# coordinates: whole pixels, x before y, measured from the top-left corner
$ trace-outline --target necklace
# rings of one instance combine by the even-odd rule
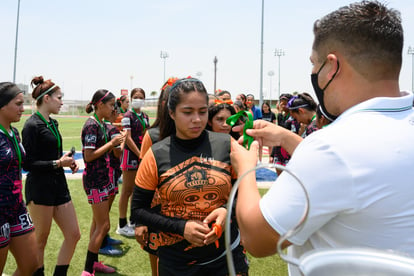
[[[105,128],[101,122],[100,121],[97,115],[96,114],[95,112],[94,115],[94,116],[99,126],[103,132],[104,133],[105,143],[109,142],[108,141],[108,140]]]
[[[137,113],[134,109],[131,109],[133,112],[138,118],[143,128],[143,132],[145,131],[146,127],[146,126],[143,120],[142,119]]]
[[[22,156],[19,144],[18,143],[17,139],[12,129],[11,131],[12,135],[10,135],[8,131],[0,124],[0,128],[4,133],[9,140],[11,141],[14,146],[18,157],[19,170],[20,172],[22,160]]]
[[[40,117],[42,121],[46,123],[47,126],[52,133],[55,137],[57,141],[57,145],[58,149],[59,150],[61,146],[61,139],[58,131],[52,119],[50,120],[52,124],[52,126],[49,123],[39,111],[37,111],[36,114]],[[53,128],[51,127],[53,126]]]

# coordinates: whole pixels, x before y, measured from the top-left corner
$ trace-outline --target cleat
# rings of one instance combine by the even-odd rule
[[[114,248],[110,245],[108,245],[104,247],[99,249],[99,254],[113,256],[118,256],[123,254],[123,251],[119,249]]]
[[[113,268],[105,265],[101,262],[95,262],[93,266],[94,270],[94,271],[107,274],[114,273],[115,273],[116,270]]]
[[[135,236],[135,232],[134,229],[130,228],[128,225],[125,225],[125,226],[121,228],[118,225],[118,229],[116,231],[117,234],[122,235],[128,237],[133,237]]]
[[[121,240],[114,239],[109,236],[108,235],[107,241],[108,245],[119,245],[123,244],[123,241]]]

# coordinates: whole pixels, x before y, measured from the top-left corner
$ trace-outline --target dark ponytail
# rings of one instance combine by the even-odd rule
[[[293,112],[297,112],[297,108],[302,108],[306,109],[310,111],[316,111],[317,107],[317,105],[311,95],[305,92],[297,95],[290,98],[287,105],[288,109],[292,111]]]
[[[101,102],[104,103],[105,103],[114,98],[115,98],[114,94],[104,89],[100,89],[95,92],[92,98],[91,102],[88,103],[85,109],[85,110],[87,113],[91,113],[92,111],[96,110],[97,104]]]

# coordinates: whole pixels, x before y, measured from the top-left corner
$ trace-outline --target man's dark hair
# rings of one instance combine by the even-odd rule
[[[377,1],[363,1],[342,7],[318,20],[314,23],[314,39],[313,48],[317,53],[319,58],[318,62],[322,63],[328,54],[337,51],[342,54],[357,71],[368,78],[374,79],[393,78],[398,77],[402,62],[403,36],[403,30],[399,11],[387,8],[385,5]]]

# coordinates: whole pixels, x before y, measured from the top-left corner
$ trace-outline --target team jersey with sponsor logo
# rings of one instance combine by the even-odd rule
[[[123,127],[123,129],[126,129],[131,131],[131,138],[140,150],[142,142],[144,136],[145,130],[149,128],[149,118],[147,114],[143,112],[139,114],[134,113],[134,112],[130,110],[125,113],[122,121]],[[130,150],[126,144],[125,147],[128,150]]]
[[[90,189],[98,189],[105,186],[109,183],[109,156],[107,152],[96,159],[89,162],[85,162],[85,168],[83,174],[84,186]],[[102,123],[103,130],[94,117],[90,117],[85,123],[83,127],[81,136],[82,142],[82,149],[83,157],[85,149],[90,149],[95,150],[101,147],[107,143],[110,139],[107,134],[106,123]]]
[[[22,179],[21,170],[19,166],[19,160],[17,152],[13,141],[10,140],[3,131],[0,130],[0,207],[9,207],[16,206],[22,202]],[[13,134],[16,138],[16,140],[19,146],[21,154],[21,159],[24,160],[25,156],[25,152],[20,140],[19,134],[16,128],[12,127]]]
[[[110,123],[106,123],[106,125],[108,133],[108,139],[110,140],[120,135],[120,132],[118,128]],[[110,167],[120,170],[120,166],[121,162],[120,158],[115,156],[112,151],[109,153]],[[117,148],[119,148],[122,146],[118,145]]]

